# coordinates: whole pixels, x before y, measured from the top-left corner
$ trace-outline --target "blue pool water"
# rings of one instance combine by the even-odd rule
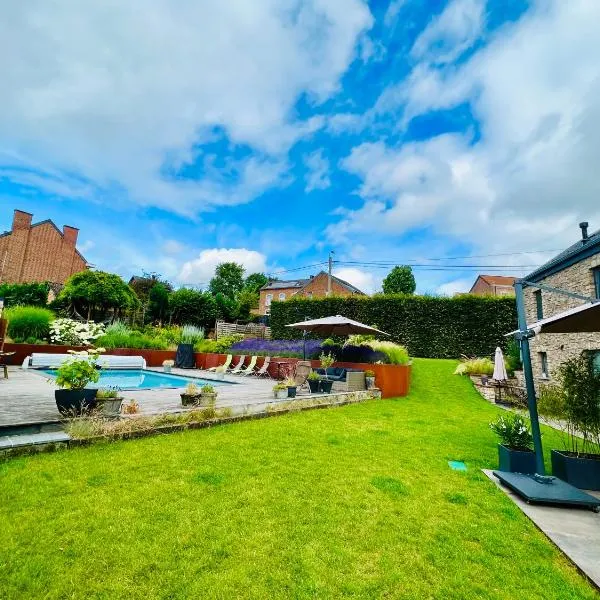
[[[147,370],[127,370],[107,369],[100,372],[100,378],[98,382],[90,385],[89,387],[117,387],[123,390],[154,389],[167,388],[184,388],[189,383],[194,383],[200,387],[205,384],[216,386],[222,385],[226,382],[196,378],[189,378],[176,375],[155,372]],[[57,370],[48,369],[40,371],[52,377],[56,377]]]

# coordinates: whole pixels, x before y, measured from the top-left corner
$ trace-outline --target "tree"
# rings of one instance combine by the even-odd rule
[[[45,307],[48,301],[48,297],[51,286],[47,283],[34,283],[12,284],[6,283],[0,285],[0,298],[4,298],[5,307],[11,307],[20,305],[25,306],[30,306]]]
[[[214,297],[217,309],[217,317],[222,320],[229,322],[235,321],[239,315],[239,306],[236,300],[232,299],[221,293],[217,293]]]
[[[130,284],[133,289],[140,300],[144,303],[149,299],[150,292],[155,285],[162,284],[166,289],[169,292],[173,291],[173,287],[171,283],[166,280],[164,280],[160,274],[155,272],[149,273],[144,271],[141,277],[134,277]]]
[[[403,266],[395,266],[383,281],[383,290],[384,294],[414,294],[416,287],[415,279],[410,266],[405,265]]]
[[[157,283],[151,287],[148,294],[148,311],[150,318],[154,321],[159,321],[160,325],[164,321],[168,313],[170,290],[162,283]]]
[[[253,292],[258,293],[261,288],[269,283],[269,278],[263,273],[251,273],[246,279],[244,284],[244,288]]]
[[[139,301],[133,289],[123,281],[121,277],[115,274],[99,271],[86,270],[70,277],[67,281],[57,300],[67,303],[69,307],[88,319],[94,317],[100,320],[106,318],[108,311],[113,310],[113,319],[118,317],[121,311],[135,308],[139,305]]]
[[[214,327],[214,324],[217,317],[217,304],[214,296],[207,292],[203,292],[187,288],[180,288],[171,294],[169,298],[169,305],[171,316],[173,322],[180,325],[191,324],[203,327],[207,330]]]
[[[244,287],[244,267],[234,262],[228,262],[217,265],[215,272],[215,276],[210,280],[209,289],[213,295],[222,294],[230,300],[234,300],[236,296]]]
[[[251,310],[259,307],[259,293],[254,291],[250,287],[246,287],[237,295],[238,314],[237,318],[241,320],[249,320],[250,318]]]

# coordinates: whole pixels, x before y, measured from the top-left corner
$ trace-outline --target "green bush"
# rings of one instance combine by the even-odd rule
[[[18,306],[6,309],[3,316],[8,320],[8,336],[17,343],[21,343],[28,339],[41,340],[47,340],[49,336],[51,322],[54,318],[54,314],[48,309],[32,306]]]
[[[339,314],[382,329],[390,334],[390,340],[406,347],[411,356],[437,358],[457,358],[462,355],[473,356],[491,356],[497,346],[506,348],[507,340],[503,335],[517,328],[515,298],[507,297],[501,298],[464,295],[453,298],[397,295],[393,296],[377,295],[373,297],[332,297],[320,299],[294,298],[284,302],[272,302],[270,321],[273,339],[300,339],[303,331],[285,327],[288,324],[301,321],[306,317],[319,318]]]
[[[458,365],[454,373],[460,375],[485,375],[492,376],[494,371],[494,363],[488,358],[472,358],[474,359],[469,359],[462,362]]]
[[[499,436],[501,444],[508,448],[522,451],[526,451],[531,449],[533,442],[531,433],[527,424],[520,415],[502,415],[495,421],[489,424],[492,431]]]
[[[104,335],[96,340],[95,345],[99,347],[103,347],[107,349],[123,348],[142,349],[149,349],[164,350],[168,349],[169,344],[161,338],[148,335],[137,332],[122,333],[116,332],[111,332]]]
[[[389,341],[372,340],[365,343],[375,351],[381,352],[387,356],[390,364],[405,365],[410,362],[409,354],[406,348],[402,346]]]
[[[227,351],[237,342],[243,339],[243,335],[236,334],[229,336],[223,336],[217,340],[213,340],[205,339],[198,342],[194,345],[195,352],[210,353],[223,353]]]
[[[4,298],[6,307],[25,306],[30,306],[45,307],[47,304],[50,287],[48,283],[35,283],[13,284],[4,283],[0,285],[0,298]]]

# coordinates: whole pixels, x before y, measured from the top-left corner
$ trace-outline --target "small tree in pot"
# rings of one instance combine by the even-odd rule
[[[321,366],[324,370],[325,374],[323,379],[321,379],[320,386],[322,392],[326,393],[330,393],[332,388],[333,382],[328,379],[327,370],[329,368],[335,363],[335,356],[332,354],[322,353],[320,356],[320,362]]]
[[[531,433],[523,418],[519,415],[504,415],[499,417],[496,421],[490,424],[490,428],[500,437],[500,444],[498,444],[499,462],[499,471],[533,474],[536,470],[536,465],[535,454],[532,450],[532,444],[533,442]]]
[[[88,410],[93,410],[96,406],[96,399],[97,389],[87,389],[88,384],[98,382],[100,374],[97,362],[98,356],[105,351],[103,347],[94,350],[76,352],[71,350],[67,351],[73,356],[62,363],[57,372],[55,383],[60,389],[55,391],[55,399],[59,412],[64,415],[79,415]]]

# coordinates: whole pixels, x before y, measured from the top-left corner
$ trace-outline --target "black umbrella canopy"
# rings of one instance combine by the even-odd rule
[[[354,320],[338,315],[319,319],[309,320],[287,325],[287,327],[309,331],[324,337],[337,336],[345,336],[354,334],[385,335],[389,335],[387,333]]]

